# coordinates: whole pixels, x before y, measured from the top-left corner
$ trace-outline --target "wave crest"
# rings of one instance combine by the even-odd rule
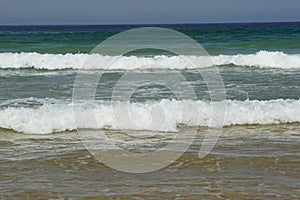
[[[120,70],[149,69],[149,68],[153,69],[154,65],[158,69],[190,69],[195,68],[186,62],[186,60],[191,60],[195,63],[197,63],[197,67],[202,68],[211,67],[212,63],[219,66],[224,65],[233,64],[239,66],[245,66],[265,68],[278,68],[287,69],[300,68],[300,54],[287,54],[280,52],[259,51],[258,53],[245,55],[244,54],[211,56],[211,61],[207,61],[208,57],[186,56],[155,56],[151,58],[147,57],[125,56],[120,57],[104,56],[96,54],[50,54],[28,53],[0,53],[0,68],[12,68],[16,69],[23,68],[29,68],[53,70],[70,69],[83,69],[81,70],[95,69],[106,70],[108,64],[116,60],[109,68],[111,70]],[[93,62],[86,62],[87,60]]]
[[[47,134],[55,132],[60,132],[68,130],[74,130],[78,128],[100,129],[104,128],[119,129],[125,129],[146,130],[151,119],[151,114],[155,116],[155,120],[160,120],[160,113],[153,113],[153,108],[159,106],[164,108],[165,116],[164,118],[165,122],[164,128],[158,131],[176,131],[177,125],[182,124],[189,126],[209,126],[211,118],[214,113],[211,113],[212,105],[218,102],[196,101],[186,100],[180,101],[163,99],[163,100],[156,102],[136,103],[132,103],[128,106],[132,119],[139,124],[139,128],[133,127],[129,125],[124,125],[124,127],[119,127],[114,118],[111,104],[109,102],[95,103],[82,105],[79,109],[79,115],[83,117],[78,124],[75,121],[72,104],[59,102],[53,103],[45,103],[37,108],[19,107],[3,107],[0,111],[0,127],[14,130],[20,132],[32,134]],[[272,124],[300,122],[300,100],[275,100],[265,101],[253,100],[239,101],[225,100],[226,110],[224,124],[226,126],[235,125],[258,124]],[[198,118],[191,118],[194,115],[182,117],[179,109],[183,104],[185,109],[192,108],[186,112],[195,112],[194,107],[188,105],[193,105],[196,103],[199,109]],[[97,124],[91,123],[90,116],[91,110],[97,117]],[[157,131],[155,128],[151,131]]]

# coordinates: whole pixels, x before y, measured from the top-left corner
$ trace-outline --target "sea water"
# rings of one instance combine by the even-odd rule
[[[0,178],[0,197],[5,199],[18,198],[81,198],[104,197],[142,198],[162,196],[166,198],[252,198],[284,199],[297,198],[300,194],[300,155],[300,28],[300,23],[261,23],[259,24],[201,24],[153,25],[172,29],[184,33],[201,44],[211,56],[214,66],[208,65],[203,61],[203,57],[191,54],[179,55],[153,49],[140,50],[123,55],[107,69],[106,63],[117,58],[111,56],[88,53],[98,44],[113,35],[132,28],[143,27],[141,25],[83,26],[0,26]],[[194,142],[184,155],[168,167],[151,173],[141,174],[128,174],[111,169],[92,157],[81,142],[77,129],[106,130],[107,135],[117,141],[122,148],[133,150],[139,148],[150,151],[172,140],[172,135],[191,130],[198,129]],[[185,78],[184,84],[190,85],[195,93],[197,99],[190,99],[188,93],[185,98],[179,99],[167,88],[161,85],[147,86],[147,82],[139,79],[126,84],[129,88],[144,84],[131,95],[130,102],[126,106],[130,110],[131,118],[138,126],[116,123],[113,113],[123,102],[112,103],[112,91],[122,76],[129,73],[133,77],[147,76],[164,77],[166,82],[177,81],[167,78],[173,74],[182,74]],[[222,101],[226,107],[224,115],[223,129],[217,144],[207,157],[198,159],[198,153],[214,113],[210,112],[217,102],[211,101],[210,94],[201,74],[217,66],[223,81],[227,99]],[[77,113],[84,119],[79,122],[75,120],[72,98],[75,81],[78,73],[102,75],[93,101],[78,107]],[[162,127],[148,127],[152,120],[160,120],[160,112],[154,110],[158,106],[164,108],[164,119],[167,123]],[[183,104],[186,113],[194,113],[193,105],[197,105],[200,111],[197,118],[188,115],[182,116],[180,108]],[[90,123],[88,116],[92,110],[97,117],[97,124]],[[197,70],[181,60],[192,60],[199,64]],[[173,44],[172,48],[190,50],[184,43]],[[97,66],[83,64],[88,59],[96,60]],[[135,134],[142,136],[134,139],[129,136]]]

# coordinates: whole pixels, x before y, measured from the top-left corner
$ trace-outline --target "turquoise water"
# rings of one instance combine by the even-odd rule
[[[0,26],[0,198],[14,199],[39,198],[43,199],[80,198],[122,198],[129,199],[162,198],[252,199],[256,198],[279,199],[295,199],[299,196],[300,170],[299,146],[300,142],[300,23],[259,23],[255,24],[197,24],[151,25],[146,26],[170,28],[185,34],[201,44],[210,55],[213,65],[205,66],[200,62],[204,57],[194,55],[193,50],[185,42],[172,42],[171,50],[184,50],[184,56],[157,49],[143,49],[127,53],[108,69],[106,63],[116,57],[94,54],[89,54],[98,44],[110,37],[123,31],[144,26],[140,25],[83,26]],[[192,131],[196,126],[198,130],[194,143],[181,158],[167,168],[148,174],[137,175],[116,171],[93,159],[80,140],[77,130],[92,131],[107,131],[108,136],[115,139],[121,147],[135,151],[150,151],[171,141],[172,137],[175,133],[183,134]],[[198,153],[212,117],[222,114],[221,110],[211,114],[211,109],[219,103],[224,103],[225,109],[222,134],[212,152],[205,159],[198,159]],[[73,103],[74,85],[79,73],[91,77],[103,75],[97,83],[93,100],[79,105],[78,116],[83,118],[79,121],[75,121]],[[209,73],[213,69],[217,69],[223,82],[226,98],[219,102],[212,100],[211,92],[201,74]],[[114,113],[124,101],[115,101],[129,96],[127,107],[131,118],[138,126],[117,123]],[[111,50],[132,45],[127,41],[123,41],[121,45],[115,44],[111,46]],[[182,62],[182,58],[199,62],[196,68]],[[166,122],[163,127],[148,126],[149,123],[162,121],[162,116]],[[94,112],[98,120],[96,124],[92,124],[88,114]],[[178,97],[175,92],[164,84],[177,87],[183,96]],[[79,86],[87,90],[94,89],[92,84],[84,83]],[[98,66],[84,63],[90,59],[96,59]],[[126,76],[130,77],[126,82],[118,83]],[[199,120],[190,116],[197,112]],[[179,80],[175,78],[179,74],[185,79]],[[158,107],[164,109],[164,115],[159,111]],[[198,112],[194,109],[193,105],[198,105]],[[189,114],[181,117],[181,111]],[[115,92],[117,85],[122,89]],[[160,85],[150,81],[156,80]],[[173,40],[166,35],[166,39]]]
[[[149,26],[170,28],[181,32],[191,37],[201,44],[209,53],[214,55],[223,54],[254,53],[261,50],[274,51],[281,51],[287,53],[299,53],[300,49],[299,45],[300,29],[299,23],[262,23],[258,24],[201,24],[157,25],[146,25]],[[97,45],[104,40],[111,36],[126,30],[146,26],[144,25],[116,25],[112,26],[16,26],[0,26],[0,52],[27,52],[50,53],[88,53]]]

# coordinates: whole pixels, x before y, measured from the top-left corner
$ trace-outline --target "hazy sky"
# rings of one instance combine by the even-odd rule
[[[109,24],[144,23],[186,23],[225,22],[247,22],[270,21],[300,21],[300,0],[0,0],[0,24]]]

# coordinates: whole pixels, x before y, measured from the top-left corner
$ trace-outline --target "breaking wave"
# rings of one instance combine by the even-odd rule
[[[159,122],[165,120],[164,127],[154,128],[149,129],[153,131],[176,131],[178,124],[184,124],[188,126],[209,126],[211,118],[217,113],[212,113],[212,107],[219,102],[183,100],[181,101],[164,99],[160,101],[150,101],[142,103],[131,103],[127,105],[120,103],[112,105],[108,102],[101,102],[86,104],[79,106],[76,114],[81,117],[78,123],[75,119],[72,103],[55,100],[55,102],[42,102],[46,100],[41,100],[33,106],[23,106],[27,103],[13,103],[1,104],[0,115],[0,128],[11,129],[19,132],[31,134],[47,134],[71,130],[76,130],[77,128],[98,129],[108,128],[115,129],[148,130],[149,124],[156,120]],[[300,100],[280,100],[261,101],[257,100],[236,101],[228,100],[224,101],[226,108],[224,122],[224,126],[237,125],[260,124],[300,123]],[[137,126],[133,126],[130,124],[121,124],[116,122],[114,115],[114,111],[118,111],[123,106],[127,106],[131,119]],[[186,113],[195,113],[194,105],[198,105],[198,113],[196,118],[189,114],[184,116],[181,115],[181,108],[185,109]],[[92,123],[91,116],[91,111],[97,119],[97,123]],[[160,110],[155,109],[158,107],[163,108],[163,116]]]
[[[28,53],[0,53],[0,68],[6,69],[9,68],[17,69],[22,68],[29,68],[53,70],[70,69],[79,69],[83,70],[94,69],[107,70],[105,69],[116,70],[120,70],[124,69],[127,70],[156,68],[161,69],[181,69],[204,68],[211,67],[213,64],[218,66],[232,64],[239,66],[243,66],[265,68],[272,68],[291,69],[300,68],[300,54],[287,54],[279,52],[260,51],[254,54],[221,55],[208,57],[194,56],[165,56],[163,55],[151,57],[121,56],[121,57],[104,56],[97,54],[50,54]],[[190,65],[186,60],[193,61],[197,66]],[[113,63],[109,67],[107,67],[112,61]]]

